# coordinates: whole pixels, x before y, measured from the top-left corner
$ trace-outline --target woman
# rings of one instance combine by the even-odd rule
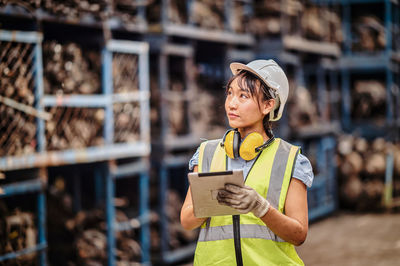
[[[219,191],[217,197],[219,204],[225,204],[237,210],[242,215],[224,216],[217,216],[206,218],[198,218],[194,216],[190,187],[181,210],[181,223],[184,228],[190,230],[201,226],[194,261],[194,265],[304,265],[293,247],[300,245],[305,241],[308,229],[307,187],[311,186],[313,178],[312,168],[307,158],[299,153],[299,148],[273,136],[270,123],[280,119],[288,96],[289,88],[287,77],[281,68],[272,60],[255,60],[246,65],[233,62],[230,67],[234,75],[227,83],[225,109],[230,126],[236,130],[229,130],[222,140],[213,140],[202,143],[190,162],[190,167],[194,167],[194,171],[204,172],[243,169],[245,182],[243,187],[226,184],[224,189]]]

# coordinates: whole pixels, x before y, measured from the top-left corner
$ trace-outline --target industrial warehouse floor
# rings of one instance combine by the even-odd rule
[[[360,266],[371,265],[377,266],[381,265],[389,266],[396,265],[400,265],[400,214],[350,214],[340,213],[311,224],[309,230],[306,242],[301,246],[297,248],[298,253],[307,266],[322,265]]]
[[[309,230],[306,242],[301,246],[296,248],[300,257],[302,258],[306,266],[318,266],[322,265],[327,266],[367,266],[371,265],[378,266],[395,266],[400,265],[400,213],[394,214],[352,214],[340,213],[332,215],[321,220],[310,224]],[[179,265],[191,266],[192,263],[183,263]]]

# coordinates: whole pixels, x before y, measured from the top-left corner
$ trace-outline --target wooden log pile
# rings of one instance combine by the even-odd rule
[[[0,94],[1,98],[0,109],[0,156],[11,155],[20,155],[33,153],[36,148],[36,142],[35,138],[36,130],[36,123],[35,125],[36,116],[28,109],[34,109],[35,98],[34,93],[34,71],[32,57],[34,45],[22,43],[6,42],[0,41]],[[22,105],[26,107],[22,109],[16,109],[14,105]],[[12,105],[5,103],[10,101],[16,104]]]
[[[113,110],[114,108],[114,142],[135,142],[139,140],[140,136],[140,107],[138,103],[123,103],[119,104],[115,104]]]
[[[308,39],[319,41],[329,42],[336,43],[342,43],[343,39],[341,20],[338,14],[332,10],[325,7],[310,6],[305,8],[303,15],[302,13],[301,22],[302,32],[304,32],[304,37]]]
[[[365,51],[370,52],[382,50],[386,47],[386,35],[385,28],[382,22],[378,17],[371,15],[367,15],[365,16],[361,16],[356,19],[353,28],[354,33],[355,37],[354,36],[355,41],[353,44],[353,49],[356,51]]]
[[[311,126],[316,124],[321,120],[319,120],[317,107],[315,101],[313,101],[310,91],[306,88],[300,86],[295,89],[292,93],[289,98],[287,107],[288,109],[289,126],[294,130],[298,129],[305,126]]]
[[[183,82],[180,79],[172,77],[170,82],[171,90],[170,88],[171,95],[167,96],[168,104],[168,118],[170,134],[176,136],[185,134],[189,133],[188,114],[188,107],[184,97],[185,89]]]
[[[339,138],[337,149],[337,160],[339,179],[339,193],[341,206],[346,208],[359,211],[374,211],[382,209],[382,198],[384,190],[384,185],[386,165],[386,159],[388,152],[393,152],[395,161],[394,164],[394,193],[399,195],[400,191],[400,142],[394,145],[386,141],[382,138],[377,138],[372,141],[368,141],[363,138],[356,137],[349,135],[344,135]]]
[[[152,4],[153,0],[141,1],[138,4],[138,1],[132,0],[114,0],[112,1],[113,7],[112,16],[118,18],[122,21],[123,25],[129,29],[130,27],[143,23],[145,23],[145,21],[141,21],[139,16],[138,15],[138,9],[140,5],[144,5],[148,6]],[[153,12],[149,12],[150,15],[154,15]]]
[[[198,237],[198,230],[186,230],[181,226],[180,221],[180,211],[183,204],[183,200],[177,191],[171,189],[167,191],[167,199],[164,205],[165,207],[166,215],[168,226],[168,237],[169,241],[168,246],[169,250],[175,250],[175,249],[187,246],[187,245],[196,241]],[[161,236],[160,231],[159,216],[153,218],[151,226],[151,248],[153,252],[160,252],[160,242]]]
[[[46,94],[93,94],[101,92],[100,76],[101,70],[101,60],[100,55],[97,51],[89,50],[85,50],[75,43],[62,44],[55,41],[51,41],[43,43],[44,80],[44,90]]]
[[[259,37],[275,35],[281,34],[285,29],[289,30],[290,27],[296,26],[297,22],[297,18],[303,10],[303,4],[297,0],[293,0],[287,1],[283,5],[281,0],[274,0],[270,1],[262,0],[255,0],[253,8],[254,14],[250,22],[250,29],[252,33]],[[287,17],[287,19],[282,19],[283,15]]]
[[[197,0],[193,2],[191,21],[197,26],[208,29],[221,30],[225,28],[224,21],[225,23],[224,6],[224,0]]]
[[[76,21],[81,21],[90,19],[91,20],[99,21],[103,20],[108,16],[108,12],[109,0],[66,0],[68,1],[60,0],[42,0],[41,6],[43,10],[54,16],[65,18],[69,20]],[[35,0],[29,0],[32,1],[37,1]]]
[[[139,72],[138,55],[128,54],[122,54],[114,53],[113,57],[112,66],[113,88],[113,93],[124,93],[137,92],[139,89]]]
[[[356,80],[354,83],[354,87],[352,97],[353,101],[352,108],[352,115],[355,119],[370,118],[379,118],[383,121],[386,108],[386,90],[385,85],[382,81],[376,80]]]
[[[103,145],[104,141],[103,135],[104,119],[104,109],[100,109],[60,107],[52,107],[47,110],[53,117],[51,121],[47,121],[45,125],[45,131],[47,150],[54,150],[75,149]]]
[[[210,85],[204,80],[198,79],[197,85],[196,100],[190,104],[190,110],[192,119],[191,123],[194,133],[200,137],[207,138],[219,138],[223,135],[226,128],[225,122],[226,116],[224,106],[224,91],[222,88],[219,94],[214,91],[210,91]]]
[[[22,211],[17,208],[10,212],[4,202],[0,202],[0,254],[2,255],[18,251],[36,246],[37,240],[37,230],[34,221],[34,215],[30,212]],[[18,257],[17,259],[6,260],[6,265],[32,265],[36,256],[35,252]]]

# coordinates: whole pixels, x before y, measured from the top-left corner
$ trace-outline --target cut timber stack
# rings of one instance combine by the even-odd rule
[[[200,27],[208,29],[221,30],[225,29],[224,24],[225,19],[224,10],[224,0],[197,0],[193,2],[192,15],[191,19],[194,24]]]
[[[97,21],[101,21],[107,17],[107,7],[109,1],[105,0],[66,0],[68,1],[60,0],[42,0],[41,6],[44,10],[52,15],[74,21],[77,21],[87,19],[89,16]]]
[[[291,0],[285,1],[285,5],[281,0],[266,1],[268,0],[255,0],[253,9],[254,11],[254,15],[250,22],[251,27],[250,28],[252,33],[259,37],[274,36],[279,35],[288,31],[288,33],[294,33],[295,29],[298,25],[298,18],[300,14],[304,9],[303,5],[300,1],[296,0]],[[286,20],[281,18],[286,17]]]
[[[22,155],[34,153],[37,146],[35,137],[36,133],[36,111],[34,107],[35,101],[34,89],[35,83],[34,63],[33,60],[34,46],[28,43],[20,43],[0,41],[0,118],[0,156],[11,155]]]
[[[337,154],[337,159],[339,179],[340,202],[343,207],[354,210],[363,211],[369,211],[380,210],[382,207],[381,203],[384,189],[384,185],[386,165],[386,158],[389,151],[393,151],[395,160],[394,165],[394,194],[400,194],[400,144],[393,145],[385,141],[382,137],[369,142],[365,139],[351,136],[352,135],[344,135],[339,138]]]
[[[353,47],[355,51],[365,51],[370,52],[382,50],[386,47],[386,39],[385,28],[382,23],[380,19],[374,16],[370,15],[368,16],[361,16],[358,18],[356,20],[354,28],[355,40]]]
[[[198,230],[186,230],[181,226],[180,219],[180,212],[183,202],[183,201],[179,194],[174,190],[167,190],[167,199],[165,204],[165,208],[168,225],[168,231],[169,249],[174,250],[181,247],[187,246],[187,245],[196,241],[198,236]],[[160,247],[160,236],[158,221],[158,216],[157,219],[153,219],[151,227],[151,243],[152,251],[158,252]]]
[[[47,121],[45,127],[45,131],[47,147],[47,150],[52,150],[77,149],[86,147],[103,145],[105,139],[102,137],[104,124],[104,109],[74,108],[52,107],[47,110],[53,117],[51,121]]]
[[[32,248],[36,245],[37,239],[37,231],[35,227],[33,214],[29,212],[26,212],[16,209],[12,212],[9,212],[7,206],[0,201],[0,254],[5,254],[20,251],[24,249]],[[36,256],[34,252],[29,254],[18,257],[18,260],[7,260],[7,265],[33,265]]]
[[[323,7],[310,6],[305,8],[304,12],[302,15],[301,22],[302,32],[304,32],[304,37],[307,39],[335,43],[341,43],[343,40],[343,36],[341,22],[340,18],[337,13],[327,8]]]
[[[289,125],[294,131],[302,127],[316,125],[320,121],[318,115],[316,103],[312,99],[311,94],[309,90],[303,87],[299,86],[294,91],[290,96],[288,103],[288,112],[287,112],[289,120]]]
[[[91,50],[84,50],[75,43],[61,44],[55,41],[52,41],[43,43],[44,80],[44,90],[46,94],[89,94],[100,93],[101,84],[100,86],[101,61],[99,52]]]
[[[386,108],[386,90],[385,85],[382,81],[374,80],[356,80],[354,83],[354,88],[352,97],[353,101],[352,108],[352,114],[353,118],[357,119],[370,118],[376,118],[381,119],[382,124],[384,121],[384,116]]]

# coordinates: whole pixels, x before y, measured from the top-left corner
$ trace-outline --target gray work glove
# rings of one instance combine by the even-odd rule
[[[245,214],[249,212],[253,212],[256,217],[262,217],[269,211],[270,204],[267,200],[260,195],[252,188],[248,186],[241,187],[231,184],[225,184],[225,189],[219,190],[217,197],[218,202],[225,205],[229,206],[235,209],[240,213]]]

